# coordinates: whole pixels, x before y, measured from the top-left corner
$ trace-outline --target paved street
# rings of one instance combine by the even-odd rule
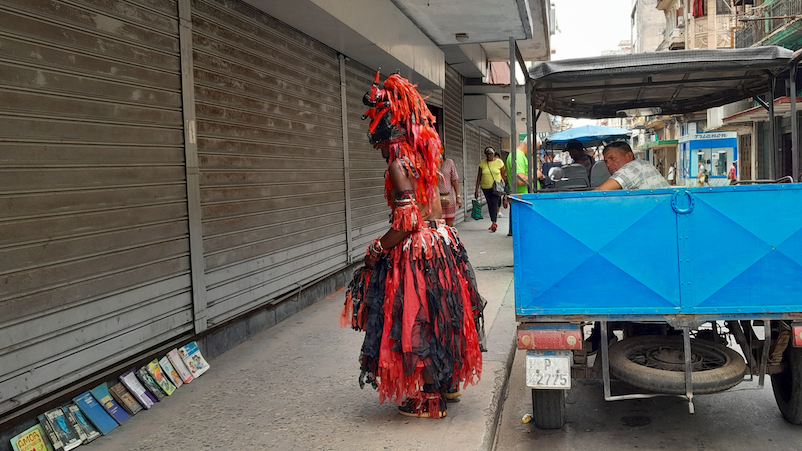
[[[802,427],[789,425],[782,417],[775,403],[769,379],[763,390],[744,390],[757,387],[757,379],[753,382],[744,382],[732,390],[718,394],[694,397],[695,415],[688,414],[687,401],[675,397],[607,402],[603,398],[602,380],[576,380],[567,395],[567,424],[560,430],[540,430],[532,423],[522,424],[522,416],[532,411],[531,392],[524,386],[524,365],[525,351],[517,351],[511,372],[508,395],[505,401],[496,449],[506,451],[528,450],[535,449],[557,451],[675,450],[747,450],[764,449],[796,451],[802,448]],[[636,389],[614,382],[612,388],[614,394],[637,393]]]
[[[440,421],[404,417],[398,414],[394,405],[379,405],[377,393],[372,388],[360,389],[357,382],[359,350],[363,335],[338,326],[345,290],[332,293],[311,307],[211,361],[212,368],[199,379],[183,387],[150,410],[138,414],[123,426],[87,446],[86,450],[173,450],[177,449],[308,450],[413,450],[418,449],[467,450],[490,448],[497,403],[512,353],[514,326],[512,305],[501,305],[512,278],[512,258],[511,239],[504,233],[488,233],[489,220],[470,220],[459,228],[476,271],[480,291],[489,302],[486,312],[489,352],[485,354],[482,380],[478,385],[464,390],[461,402],[449,405],[448,417]],[[501,230],[507,231],[506,216],[499,225]]]

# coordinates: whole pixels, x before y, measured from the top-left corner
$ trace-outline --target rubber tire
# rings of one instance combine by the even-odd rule
[[[798,425],[802,423],[802,348],[793,348],[790,343],[783,355],[783,359],[786,364],[782,372],[771,375],[772,386],[776,402],[783,416],[789,423]]]
[[[646,367],[631,361],[626,357],[632,352],[668,344],[683,347],[683,336],[650,336],[646,335],[627,338],[611,345],[609,349],[609,360],[611,374],[620,380],[639,388],[660,393],[684,395],[686,392],[684,371],[672,371]],[[743,358],[735,351],[722,345],[704,340],[691,339],[691,345],[692,349],[704,348],[710,351],[715,351],[726,356],[727,360],[721,367],[710,370],[693,372],[692,378],[693,394],[706,394],[715,393],[729,389],[742,381],[746,366]]]
[[[533,417],[534,424],[541,429],[557,429],[562,428],[565,423],[566,413],[565,390],[532,389]]]

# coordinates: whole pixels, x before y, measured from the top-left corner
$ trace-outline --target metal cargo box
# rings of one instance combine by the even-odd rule
[[[512,206],[514,237],[516,315],[632,315],[788,313],[802,310],[802,185],[759,185],[703,188],[681,188],[654,190],[527,194]]]

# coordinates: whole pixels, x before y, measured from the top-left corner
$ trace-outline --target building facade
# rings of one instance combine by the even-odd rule
[[[481,84],[490,62],[509,60],[509,36],[513,36],[524,59],[549,59],[549,3],[530,0],[528,11],[512,0],[502,2],[470,1],[458,9],[445,5],[422,12],[414,1],[360,0],[344,4],[323,0],[276,2],[264,0],[123,0],[109,3],[86,0],[0,0],[3,23],[0,102],[0,307],[0,439],[28,424],[40,411],[189,340],[197,340],[209,358],[289,316],[343,283],[368,243],[388,229],[388,207],[383,195],[384,159],[367,143],[362,100],[380,66],[384,77],[396,71],[419,85],[438,120],[447,155],[456,162],[464,199],[471,193],[483,145],[499,146],[516,111],[501,103],[490,122],[503,125],[489,130],[464,118],[465,95],[488,97],[505,91]],[[479,17],[482,12],[487,21],[472,24],[464,16]],[[466,94],[466,85],[482,88]]]

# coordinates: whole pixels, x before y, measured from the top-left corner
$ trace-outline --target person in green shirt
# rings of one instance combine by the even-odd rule
[[[506,163],[506,167],[509,185],[511,194],[524,194],[528,192],[528,185],[529,178],[527,148],[528,137],[521,142],[513,152],[516,152],[516,167],[517,171],[512,170],[512,152],[507,156]],[[536,176],[537,189],[541,188],[537,179],[543,178],[541,171],[537,168]],[[509,226],[508,236],[512,236],[513,232],[512,226],[513,222],[510,219]],[[537,144],[536,148],[539,148],[541,143],[539,137],[536,142]],[[517,172],[517,180],[515,178]]]
[[[524,194],[528,192],[527,183],[528,185],[528,163],[527,148],[528,136],[520,143],[514,151],[516,154],[516,171],[512,170],[512,152],[507,156],[506,163],[506,167],[510,189],[511,193]],[[542,174],[538,168],[536,176],[537,179],[543,178]],[[518,179],[516,184],[514,176],[517,171]],[[539,148],[540,142],[539,137],[537,143]],[[538,189],[541,188],[538,181]],[[516,186],[516,189],[511,188]]]

